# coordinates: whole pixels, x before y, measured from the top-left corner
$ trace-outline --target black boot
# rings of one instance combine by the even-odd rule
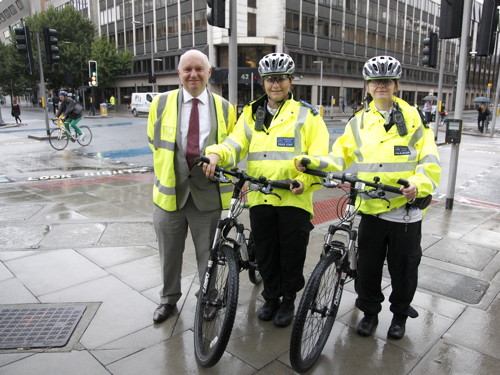
[[[266,299],[265,303],[261,308],[258,314],[259,319],[264,321],[268,321],[272,320],[275,314],[278,310],[280,306],[280,301],[277,297],[276,299]]]
[[[294,307],[295,294],[292,296],[284,296],[280,307],[274,321],[274,325],[278,327],[287,327],[292,322],[294,314],[294,310],[295,306]]]
[[[367,314],[366,313],[360,322],[357,327],[357,333],[362,336],[371,336],[375,329],[378,324],[378,315]]]
[[[408,316],[404,315],[394,314],[392,321],[387,334],[388,337],[394,339],[398,340],[402,338],[404,336],[405,332],[405,324]]]

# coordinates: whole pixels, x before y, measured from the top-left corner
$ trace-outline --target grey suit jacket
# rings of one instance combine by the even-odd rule
[[[185,151],[182,146],[180,129],[181,119],[181,108],[183,100],[183,90],[180,88],[178,96],[178,116],[175,151],[174,166],[176,177],[176,190],[177,208],[180,209],[184,206],[190,194],[196,206],[201,211],[211,211],[221,209],[221,202],[218,183],[208,180],[203,172],[202,167],[196,165],[190,171],[185,156]],[[217,144],[217,121],[215,107],[215,103],[212,95],[209,91],[209,110],[211,117],[211,130],[207,139],[201,150],[202,155],[207,145]]]

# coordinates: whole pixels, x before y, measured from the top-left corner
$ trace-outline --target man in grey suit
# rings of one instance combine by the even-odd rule
[[[225,99],[207,90],[207,84],[212,70],[207,56],[198,50],[191,50],[181,55],[178,66],[178,74],[183,87],[156,96],[150,107],[147,132],[150,146],[153,152],[155,179],[153,187],[153,201],[155,205],[153,220],[158,241],[161,265],[162,287],[160,291],[160,303],[153,314],[153,322],[161,323],[174,313],[177,301],[181,298],[181,276],[183,255],[188,228],[191,233],[195,249],[200,281],[207,264],[211,244],[222,208],[227,208],[230,198],[230,188],[206,179],[201,166],[194,164],[194,158],[203,153],[206,146],[222,142],[233,128],[236,118],[234,107]]]

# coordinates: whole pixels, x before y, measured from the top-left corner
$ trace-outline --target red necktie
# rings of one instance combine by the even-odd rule
[[[193,98],[191,101],[192,105],[190,118],[189,123],[189,127],[187,137],[187,141],[186,158],[190,169],[192,169],[194,165],[194,159],[198,156],[200,156],[199,141],[199,118],[198,105],[199,99]]]

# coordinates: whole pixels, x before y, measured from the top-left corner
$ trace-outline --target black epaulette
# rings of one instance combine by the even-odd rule
[[[306,102],[302,100],[298,101],[304,106],[310,109],[312,112],[314,116],[319,115],[319,110],[318,112],[317,108]]]

